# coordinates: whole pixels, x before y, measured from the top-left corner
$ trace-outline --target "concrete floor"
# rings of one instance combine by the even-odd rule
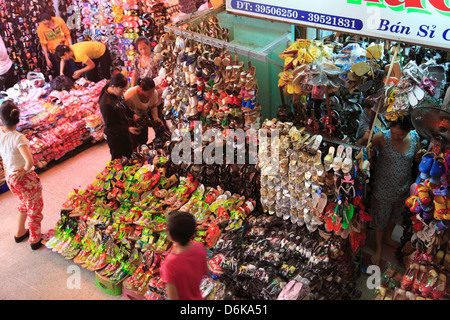
[[[36,251],[32,251],[27,241],[17,244],[13,240],[16,227],[16,210],[18,199],[9,192],[0,194],[0,248],[0,300],[121,300],[123,296],[115,296],[105,293],[95,285],[95,273],[79,267],[70,260],[65,260],[60,254],[50,251],[44,246]],[[44,207],[44,218],[42,222],[42,229],[44,233],[55,227],[62,205],[73,188],[85,188],[104,167],[110,156],[106,142],[100,142],[68,159],[52,165],[44,171],[39,173],[43,187]],[[372,300],[375,292],[366,288],[366,276],[362,276],[358,286],[362,292],[362,299]],[[386,249],[384,260],[394,261],[393,250]]]
[[[10,191],[0,195],[0,218],[2,222],[0,226],[0,261],[2,261],[0,268],[0,299],[49,300],[100,300],[121,299],[121,296],[113,296],[105,293],[96,286],[94,273],[80,267],[69,260],[65,260],[60,254],[50,251],[44,246],[36,251],[32,251],[26,241],[16,244],[13,238],[16,230],[16,209],[18,200]],[[61,207],[66,200],[69,192],[74,188],[85,188],[104,167],[110,156],[106,142],[101,142],[65,161],[52,166],[39,174],[43,187],[44,209],[44,218],[42,222],[42,229],[44,233],[53,228],[58,220]]]

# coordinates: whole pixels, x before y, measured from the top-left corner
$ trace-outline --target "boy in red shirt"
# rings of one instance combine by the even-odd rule
[[[162,263],[161,272],[162,278],[166,285],[166,292],[168,300],[203,300],[200,288],[201,281],[208,271],[206,255],[206,250],[203,244],[199,242],[190,240],[195,233],[196,227],[196,223],[195,219],[191,214],[182,212],[174,211],[169,215],[168,224],[168,234],[169,238],[174,244],[174,249]]]

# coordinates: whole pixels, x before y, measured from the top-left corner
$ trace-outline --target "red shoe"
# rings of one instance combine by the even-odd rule
[[[433,289],[433,298],[434,300],[438,300],[442,298],[444,296],[447,284],[447,277],[444,273],[440,273],[438,277],[437,283]]]
[[[409,290],[412,288],[414,280],[417,275],[419,271],[419,267],[420,267],[418,263],[411,263],[407,271],[403,277],[401,284],[401,288],[405,290]]]
[[[418,272],[414,280],[413,284],[413,288],[417,293],[421,292],[421,290],[424,284],[428,270],[426,266],[421,264]]]
[[[435,269],[431,269],[427,274],[427,276],[424,284],[422,288],[422,292],[423,296],[427,297],[431,297],[433,293],[433,289],[436,288],[436,285],[438,281],[439,275]]]

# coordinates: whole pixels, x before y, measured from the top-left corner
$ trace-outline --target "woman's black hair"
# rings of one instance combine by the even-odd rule
[[[120,87],[118,88],[123,88],[127,87],[128,83],[128,80],[126,76],[121,73],[117,73],[113,75],[112,75],[110,80],[109,82],[109,86]]]
[[[40,17],[40,21],[47,21],[52,19],[52,15],[46,12],[42,13]]]
[[[196,222],[194,217],[192,214],[183,212],[176,211],[172,211],[169,215],[168,220],[168,232],[173,241],[178,242],[180,245],[185,246],[187,245],[196,231]]]
[[[141,79],[140,78],[139,86],[143,89],[141,90],[148,91],[152,89],[155,88],[155,83],[153,79],[149,77]]]
[[[55,54],[56,58],[58,61],[63,57],[65,53],[70,52],[70,47],[68,46],[62,45],[58,45],[55,50]]]
[[[396,120],[389,123],[389,128],[395,127],[399,127],[402,131],[408,132],[413,128],[411,120],[409,115],[405,115],[405,116],[400,117]]]
[[[147,45],[148,46],[150,46],[150,40],[146,37],[144,36],[140,36],[135,42],[135,47],[136,49],[139,43],[143,43]]]
[[[2,121],[5,126],[13,126],[20,122],[20,111],[17,106],[13,101],[9,100],[3,102],[0,106],[0,117]]]

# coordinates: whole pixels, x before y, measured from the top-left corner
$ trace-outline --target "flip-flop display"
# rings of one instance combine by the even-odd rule
[[[99,282],[107,281],[122,289],[116,291],[106,290],[102,285],[97,286],[111,294],[123,294],[126,299],[165,300],[165,286],[159,275],[160,264],[171,251],[171,242],[166,239],[166,213],[176,209],[193,214],[197,222],[197,230],[194,240],[203,242],[208,249],[208,262],[211,272],[203,281],[201,287],[205,299],[216,300],[234,298],[261,299],[350,299],[358,297],[359,293],[354,286],[357,278],[356,266],[352,258],[350,243],[344,239],[321,232],[311,233],[306,226],[300,227],[276,216],[263,213],[257,201],[242,194],[230,192],[226,187],[235,183],[233,171],[227,170],[221,174],[222,184],[214,186],[205,185],[202,181],[213,183],[218,181],[207,180],[195,166],[186,167],[173,165],[168,155],[170,148],[168,144],[165,150],[159,150],[150,159],[136,153],[130,160],[117,160],[108,162],[104,170],[97,175],[92,183],[84,189],[77,189],[70,193],[61,211],[61,216],[46,244],[47,248],[95,273]],[[245,176],[253,177],[256,172],[246,167],[240,177],[242,183],[251,183]],[[291,280],[295,281],[292,285],[292,291],[281,293],[283,287]],[[317,207],[324,208],[326,203],[320,200]],[[244,189],[250,189],[248,184]]]
[[[161,151],[150,160],[146,160],[137,154],[132,160],[123,161],[117,160],[108,162],[105,168],[86,189],[71,192],[63,206],[60,219],[55,226],[56,231],[46,244],[47,248],[59,253],[88,269],[96,272],[96,276],[117,284],[123,284],[124,292],[136,294],[141,298],[155,299],[156,296],[164,296],[164,286],[159,277],[160,262],[170,253],[171,243],[167,238],[167,214],[173,210],[179,210],[193,214],[197,221],[198,229],[194,240],[203,242],[207,248],[212,249],[222,235],[242,229],[244,222],[256,208],[256,202],[250,198],[223,189],[219,186],[212,187],[203,185],[191,174],[184,176],[171,174],[167,156]]]

